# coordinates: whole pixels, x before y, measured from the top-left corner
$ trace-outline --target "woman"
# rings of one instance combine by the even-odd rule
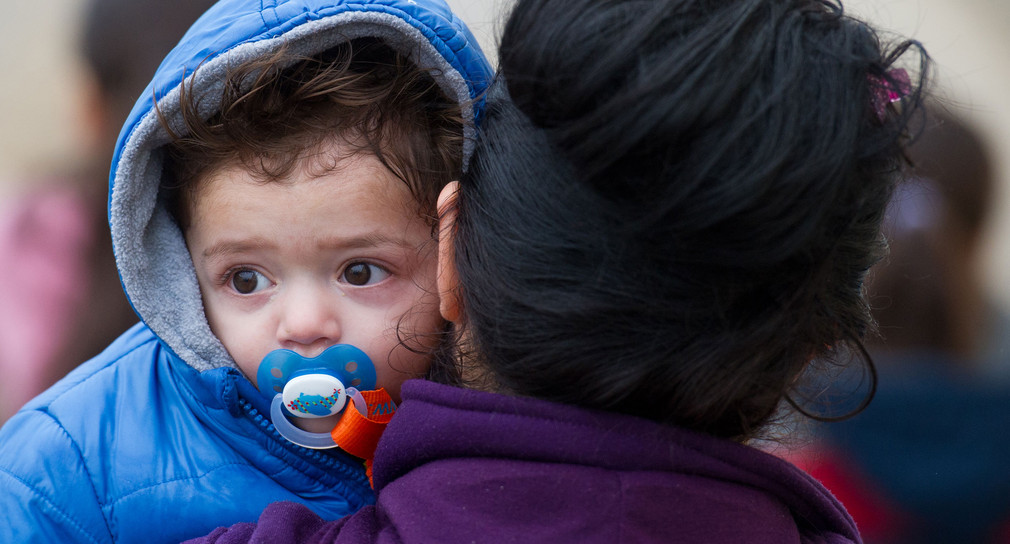
[[[766,429],[781,403],[793,393],[810,362],[861,352],[860,338],[871,324],[861,289],[866,272],[885,252],[879,224],[901,166],[903,131],[919,100],[919,87],[891,65],[913,42],[884,49],[871,28],[842,14],[841,5],[813,0],[667,0],[650,2],[590,0],[520,0],[509,17],[500,46],[500,72],[467,176],[441,193],[440,276],[441,314],[454,324],[454,335],[426,381],[406,383],[402,403],[380,443],[373,463],[377,505],[328,524],[295,504],[273,504],[255,524],[220,529],[201,542],[462,542],[860,542],[859,533],[845,510],[819,484],[791,465],[746,445]]]

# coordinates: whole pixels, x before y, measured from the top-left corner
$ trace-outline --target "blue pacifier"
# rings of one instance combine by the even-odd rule
[[[271,400],[271,420],[278,432],[289,441],[308,448],[321,449],[337,447],[329,433],[311,433],[298,428],[288,420],[287,414],[293,417],[306,418],[321,418],[341,413],[347,405],[347,397],[360,395],[359,391],[375,389],[377,378],[375,368],[369,357],[361,350],[348,344],[338,344],[330,347],[314,358],[306,358],[293,351],[285,349],[275,350],[267,354],[260,364],[257,373],[257,388]]]

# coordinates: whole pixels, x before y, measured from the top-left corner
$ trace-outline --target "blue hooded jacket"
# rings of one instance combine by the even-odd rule
[[[465,119],[476,120],[482,95],[492,71],[472,34],[441,0],[222,0],[199,19],[164,61],[132,111],[120,135],[110,178],[109,214],[117,263],[125,290],[142,322],[21,410],[0,429],[0,542],[177,542],[235,522],[254,521],[268,503],[284,499],[305,504],[324,519],[336,519],[374,501],[361,461],[335,450],[317,451],[295,446],[279,436],[265,415],[267,403],[238,369],[207,323],[193,266],[182,235],[158,198],[163,146],[170,140],[155,111],[152,95],[169,123],[178,123],[179,89],[183,81],[195,91],[214,90],[229,67],[275,50],[283,43],[296,52],[312,55],[355,37],[379,37],[433,73],[446,94],[459,100]],[[475,126],[467,122],[464,158],[469,157]],[[215,104],[205,103],[209,116]]]

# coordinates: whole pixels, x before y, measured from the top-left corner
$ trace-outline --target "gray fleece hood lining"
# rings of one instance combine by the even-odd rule
[[[206,318],[194,267],[181,232],[159,198],[159,189],[162,173],[162,147],[169,142],[169,136],[160,123],[156,112],[151,108],[143,116],[125,142],[116,170],[110,204],[110,220],[117,262],[124,288],[135,309],[148,326],[187,364],[199,371],[220,367],[235,367],[234,361],[211,330]],[[468,84],[460,73],[447,62],[420,31],[395,15],[375,12],[346,12],[305,23],[277,37],[240,44],[202,65],[184,83],[203,96],[218,96],[224,75],[230,67],[272,52],[282,43],[287,43],[296,54],[314,55],[348,40],[360,37],[377,37],[407,55],[422,69],[432,70],[439,84],[450,97],[456,97],[463,108],[463,118],[469,120],[464,129],[464,165],[472,150],[474,138],[473,111]],[[158,100],[158,106],[172,127],[180,126],[179,90],[178,86]],[[219,104],[209,103],[201,114],[208,116],[215,112]]]

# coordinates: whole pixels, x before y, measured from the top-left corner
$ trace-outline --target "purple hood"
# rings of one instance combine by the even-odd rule
[[[636,418],[529,399],[466,390],[414,380],[403,387],[403,402],[381,441],[373,464],[378,503],[340,521],[325,523],[303,507],[291,503],[271,505],[262,515],[258,525],[246,524],[218,531],[200,542],[223,544],[248,541],[254,537],[277,543],[372,542],[538,542],[621,543],[625,542],[760,543],[841,543],[862,542],[848,513],[821,485],[792,465],[754,448]]]

